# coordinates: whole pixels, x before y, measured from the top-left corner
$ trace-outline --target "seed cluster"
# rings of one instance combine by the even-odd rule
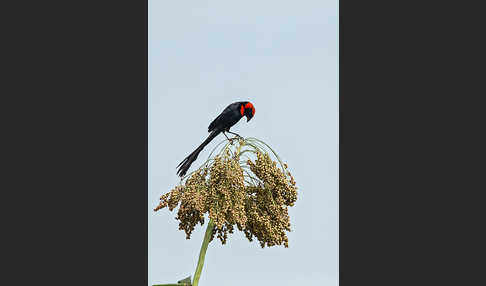
[[[204,224],[204,214],[208,213],[209,217],[214,223],[213,238],[217,236],[224,245],[227,241],[228,233],[234,233],[234,226],[244,233],[251,242],[255,236],[259,241],[262,248],[266,246],[283,245],[288,248],[288,239],[285,232],[290,230],[290,219],[288,213],[288,206],[293,206],[297,198],[297,190],[294,179],[284,164],[285,174],[270,157],[266,152],[256,151],[256,161],[240,162],[239,147],[237,152],[233,154],[228,150],[215,157],[211,165],[201,167],[190,176],[186,181],[161,197],[159,205],[154,209],[157,211],[166,207],[171,211],[180,205],[176,218],[179,222],[179,229],[185,231],[188,240],[197,223]],[[240,145],[245,143],[240,141]]]
[[[249,219],[247,226],[244,230],[246,236],[251,242],[253,236],[257,237],[263,249],[265,245],[270,246],[285,244],[283,245],[288,248],[288,240],[285,231],[290,231],[290,220],[287,207],[293,206],[297,198],[297,190],[294,179],[288,170],[287,172],[290,182],[280,168],[276,167],[276,162],[272,161],[268,154],[257,153],[257,159],[254,163],[249,160],[247,162],[251,170],[258,178],[262,183],[257,186],[248,186],[246,189],[247,197],[246,210]],[[285,165],[286,170],[288,165]]]

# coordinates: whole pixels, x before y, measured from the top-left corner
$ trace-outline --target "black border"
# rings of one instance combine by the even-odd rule
[[[147,285],[148,242],[147,197],[147,64],[148,55],[147,1],[60,1],[56,3],[45,1],[38,3],[19,3],[19,7],[3,10],[11,14],[9,39],[3,38],[4,45],[13,48],[6,54],[10,61],[7,67],[9,77],[4,82],[12,88],[5,95],[19,107],[5,118],[15,126],[4,133],[3,139],[12,143],[6,150],[9,156],[4,162],[15,175],[5,174],[4,178],[12,187],[1,189],[10,196],[2,200],[4,207],[11,207],[3,217],[9,223],[2,233],[6,250],[2,254],[7,266],[2,273],[2,279],[12,280],[4,285],[34,284],[45,285]],[[4,105],[5,112],[13,111]]]
[[[478,267],[483,262],[475,261],[482,246],[478,226],[485,223],[479,214],[483,200],[477,197],[485,189],[482,177],[478,173],[484,160],[479,160],[485,145],[484,136],[484,105],[476,101],[478,94],[485,95],[482,82],[474,82],[483,69],[479,59],[484,57],[484,44],[479,44],[477,35],[482,34],[478,19],[483,19],[480,7],[470,7],[471,3],[394,2],[386,1],[340,1],[340,192],[339,237],[340,285],[478,285],[485,279]]]

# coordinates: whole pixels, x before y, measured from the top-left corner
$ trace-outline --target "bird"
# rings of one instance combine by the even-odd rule
[[[191,165],[197,158],[199,154],[207,144],[208,145],[218,134],[223,133],[229,141],[233,140],[226,135],[227,132],[241,138],[239,134],[230,131],[230,128],[236,124],[240,119],[246,116],[248,122],[252,119],[255,114],[255,109],[252,103],[248,101],[238,101],[229,105],[212,121],[208,127],[208,131],[210,133],[206,140],[180,163],[177,167],[177,174],[180,178],[184,177]]]

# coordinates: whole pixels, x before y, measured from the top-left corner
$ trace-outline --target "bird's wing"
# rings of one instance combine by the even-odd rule
[[[221,118],[223,114],[222,112],[221,114],[216,117],[210,124],[208,127],[208,132],[212,132],[221,120]]]
[[[214,130],[217,126],[223,125],[231,119],[234,115],[235,110],[239,110],[238,109],[240,105],[239,101],[231,104],[224,109],[221,114],[216,117],[210,124],[208,128],[208,132],[210,132]]]

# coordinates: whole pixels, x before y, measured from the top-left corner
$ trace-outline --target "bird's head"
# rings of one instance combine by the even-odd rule
[[[247,122],[251,120],[255,113],[255,109],[252,103],[248,102],[244,102],[241,104],[240,111],[241,115],[247,117]]]

